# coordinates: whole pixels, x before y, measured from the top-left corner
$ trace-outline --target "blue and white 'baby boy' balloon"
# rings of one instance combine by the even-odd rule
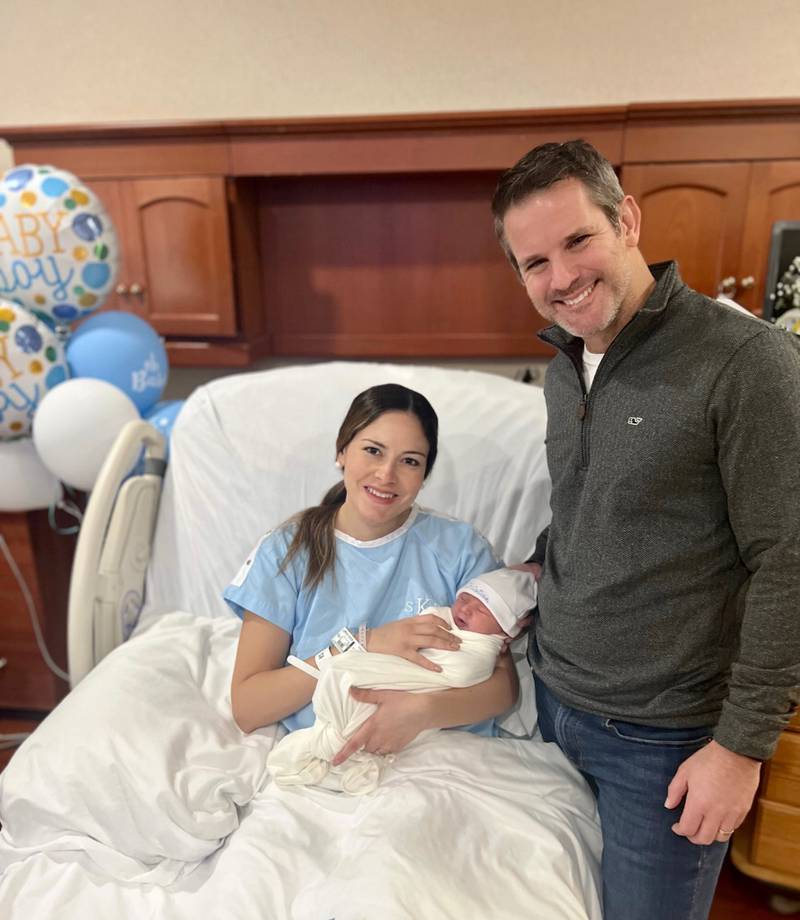
[[[115,279],[119,256],[118,240],[113,226],[97,195],[71,173],[51,167],[28,164],[14,167],[0,176],[0,296],[23,306],[52,325],[67,325],[97,309],[111,290]]]
[[[17,304],[0,300],[0,441],[27,435],[30,431],[34,413],[46,393],[68,377],[68,369],[63,347],[53,330],[45,323]]]

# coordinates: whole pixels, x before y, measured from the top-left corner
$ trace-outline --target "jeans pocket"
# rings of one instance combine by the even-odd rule
[[[712,740],[714,730],[708,726],[685,728],[672,728],[642,725],[605,717],[603,721],[604,727],[609,733],[622,740],[640,744],[651,745],[660,747],[679,748],[700,747]]]

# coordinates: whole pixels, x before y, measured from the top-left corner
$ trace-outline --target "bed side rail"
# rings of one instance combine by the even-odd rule
[[[71,687],[75,686],[104,656],[128,638],[143,603],[145,575],[149,559],[165,467],[165,441],[161,434],[148,422],[137,420],[128,423],[121,431],[102,467],[88,503],[79,536],[72,568],[68,608],[68,665]],[[130,475],[136,465],[144,471]]]

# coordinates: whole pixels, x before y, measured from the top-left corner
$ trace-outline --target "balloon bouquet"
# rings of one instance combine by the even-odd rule
[[[105,458],[118,433],[128,421],[144,416],[167,437],[183,402],[158,403],[169,373],[166,352],[160,337],[148,323],[135,315],[118,311],[96,313],[113,287],[119,256],[117,235],[98,197],[72,174],[49,166],[22,165],[0,175],[0,513],[53,507],[62,499],[62,484],[85,491],[91,490]]]

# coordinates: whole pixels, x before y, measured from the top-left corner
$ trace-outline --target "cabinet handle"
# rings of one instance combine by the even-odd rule
[[[755,279],[754,276],[747,276],[742,278],[740,282],[740,288],[743,290],[748,290],[754,287],[755,283]]]
[[[144,294],[144,287],[139,284],[135,282],[130,286],[130,293],[135,296],[140,296]]]
[[[126,285],[119,283],[115,289],[115,293],[120,296],[124,296],[128,294],[128,289]]]

